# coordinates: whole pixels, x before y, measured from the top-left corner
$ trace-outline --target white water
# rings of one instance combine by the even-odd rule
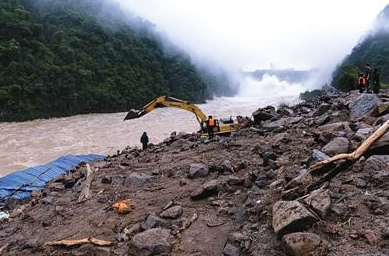
[[[144,130],[149,134],[151,142],[156,143],[163,141],[173,131],[184,131],[189,133],[197,131],[199,127],[195,117],[192,113],[182,110],[170,108],[157,109],[141,118],[123,122],[126,113],[80,115],[63,118],[56,118],[16,123],[0,123],[0,176],[8,173],[51,161],[62,155],[69,154],[111,154],[128,146],[140,146],[139,139]],[[270,105],[276,106],[282,103],[293,104],[298,101],[298,94],[305,89],[299,84],[292,85],[279,81],[274,77],[266,77],[260,82],[247,78],[237,97],[227,97],[217,98],[199,106],[205,113],[218,117],[225,117],[241,115],[248,116],[258,108]]]

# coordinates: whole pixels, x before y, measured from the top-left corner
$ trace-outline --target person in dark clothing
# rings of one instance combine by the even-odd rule
[[[374,68],[372,76],[372,88],[374,93],[378,94],[380,89],[380,81],[379,72],[377,68]]]
[[[360,93],[364,93],[363,92],[366,87],[366,80],[365,75],[361,74],[360,74],[358,78],[358,88]]]
[[[207,125],[208,138],[211,139],[214,137],[214,128],[216,125],[216,121],[212,116],[208,116]]]
[[[144,132],[141,137],[140,142],[142,143],[143,149],[143,150],[147,149],[147,147],[149,140],[148,136],[146,132]]]

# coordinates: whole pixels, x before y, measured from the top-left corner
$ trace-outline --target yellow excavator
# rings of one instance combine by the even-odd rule
[[[166,96],[160,96],[147,104],[140,110],[130,110],[123,121],[132,119],[139,118],[143,116],[157,108],[168,107],[173,107],[183,109],[191,112],[195,114],[196,118],[200,125],[201,129],[202,135],[206,136],[208,135],[207,128],[207,117],[200,108],[190,102]],[[216,125],[214,128],[214,134],[228,134],[235,131],[239,130],[239,123],[235,121],[231,117],[226,119],[215,119]]]

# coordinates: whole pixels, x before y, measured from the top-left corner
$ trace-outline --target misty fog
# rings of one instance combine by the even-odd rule
[[[276,94],[288,92],[295,93],[311,89],[318,88],[325,83],[330,82],[332,72],[336,66],[351,50],[371,27],[377,15],[387,4],[387,0],[378,0],[367,2],[349,0],[341,1],[330,0],[320,1],[298,0],[294,1],[280,0],[273,1],[267,0],[262,1],[248,0],[241,1],[235,0],[224,1],[188,0],[184,1],[174,0],[113,0],[119,3],[125,9],[155,24],[156,29],[173,43],[188,53],[195,64],[209,66],[221,66],[233,75],[258,69],[269,69],[272,62],[272,68],[281,69],[287,69],[291,68],[304,70],[317,69],[318,71],[309,80],[296,84],[285,85],[286,81],[281,81],[276,77],[266,77],[260,81],[240,75],[238,79],[240,84],[239,95],[265,93],[271,92]]]

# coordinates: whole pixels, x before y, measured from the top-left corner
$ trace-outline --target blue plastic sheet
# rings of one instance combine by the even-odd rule
[[[101,160],[106,156],[100,155],[65,155],[53,161],[43,165],[32,167],[22,171],[17,171],[0,178],[0,207],[5,197],[6,198],[12,194],[11,198],[22,199],[26,199],[30,197],[32,191],[44,188],[48,182],[59,177],[67,171],[82,162],[88,163],[96,159]]]

